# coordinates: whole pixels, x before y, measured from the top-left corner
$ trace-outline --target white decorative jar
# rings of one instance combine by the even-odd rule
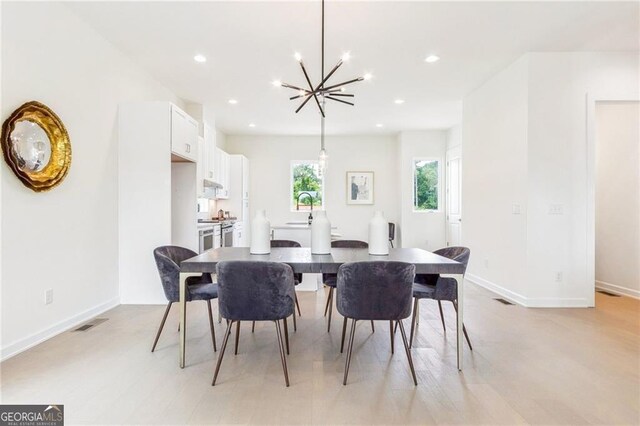
[[[331,254],[331,225],[326,215],[326,211],[322,210],[317,212],[315,217],[312,222],[311,227],[311,254]]]
[[[271,250],[270,241],[270,223],[266,216],[266,210],[258,210],[251,224],[251,233],[250,254],[269,254]]]
[[[388,240],[389,236],[388,223],[381,211],[376,211],[369,223],[369,254],[374,255],[389,255],[389,245]]]

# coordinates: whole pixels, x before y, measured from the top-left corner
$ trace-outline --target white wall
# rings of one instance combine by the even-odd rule
[[[345,239],[368,240],[368,223],[375,210],[382,210],[389,221],[397,222],[400,218],[397,164],[397,145],[395,137],[373,136],[331,136],[326,138],[326,145],[329,156],[328,169],[325,178],[325,206],[329,220],[336,226]],[[272,224],[280,224],[294,220],[306,220],[308,213],[290,211],[290,161],[295,160],[317,160],[320,142],[319,137],[301,136],[242,136],[226,135],[226,151],[232,154],[244,154],[250,161],[250,216],[254,217],[257,209],[266,209],[268,217]],[[346,205],[346,171],[374,171],[374,205]]]
[[[509,297],[523,303],[522,295],[526,293],[526,228],[527,142],[528,58],[524,57],[514,63],[465,98],[463,105],[462,194],[462,243],[472,249],[467,276],[477,281],[481,278],[484,285],[500,291]],[[512,214],[514,204],[520,205],[521,215]]]
[[[462,145],[462,125],[459,124],[454,126],[447,130],[447,141],[446,145],[448,150]]]
[[[131,100],[168,100],[181,104],[177,98],[135,65],[60,3],[16,3],[2,3],[2,116],[6,117],[25,101],[38,100],[50,106],[64,122],[71,139],[73,159],[68,176],[60,186],[49,192],[38,194],[24,187],[5,165],[1,165],[2,225],[2,357],[5,358],[118,303],[117,108],[119,102]],[[45,289],[54,289],[54,303],[44,305]]]
[[[445,219],[445,159],[447,135],[447,131],[441,130],[432,130],[428,131],[418,131],[402,132],[399,136],[399,161],[401,204],[401,222],[399,226],[400,239],[402,247],[417,247],[433,251],[446,246]],[[440,160],[440,181],[441,187],[438,212],[413,212],[413,160],[420,157],[434,158]]]
[[[600,102],[596,108],[596,259],[595,270],[597,287],[640,298],[640,123],[640,104],[636,102]],[[625,261],[623,268],[621,259]]]
[[[638,55],[630,53],[582,53],[535,53],[527,54],[465,98],[463,120],[463,241],[472,247],[471,278],[528,306],[594,306],[593,283],[589,278],[588,201],[587,98],[589,94],[620,92],[638,93]],[[522,214],[510,216],[511,204],[521,204]],[[490,249],[496,246],[496,240],[501,241],[501,250],[509,252],[505,257]],[[521,264],[511,262],[524,259],[527,263],[520,274],[514,274]],[[517,241],[502,241],[505,235],[517,236]],[[559,208],[561,214],[552,214],[552,208]],[[488,268],[481,263],[488,258]],[[511,81],[511,88],[503,86]]]

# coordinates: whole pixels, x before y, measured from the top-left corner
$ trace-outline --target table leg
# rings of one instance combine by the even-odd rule
[[[194,273],[180,273],[179,284],[179,309],[180,307],[179,322],[180,333],[179,340],[179,348],[180,352],[179,356],[180,368],[184,368],[185,364],[186,335],[186,281],[189,276],[199,276],[202,274]]]
[[[454,278],[457,283],[457,294],[458,310],[456,318],[457,322],[456,326],[457,330],[456,336],[457,358],[457,366],[459,371],[462,371],[463,367],[463,319],[463,282],[464,274],[441,274],[442,277]]]

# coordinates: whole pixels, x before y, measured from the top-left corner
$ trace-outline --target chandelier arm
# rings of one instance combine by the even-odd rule
[[[354,95],[352,94],[346,94],[340,93],[330,92],[325,96],[331,96],[348,97],[354,97]]]
[[[295,113],[298,113],[306,104],[311,98],[311,96],[308,96],[303,102],[295,111]]]
[[[287,83],[281,83],[281,86],[286,88],[295,89],[293,90],[303,91],[307,92],[308,90],[300,88],[296,86],[291,85]]]
[[[344,61],[340,60],[339,61],[329,73],[327,74],[316,88],[315,91],[319,91],[318,90],[322,91],[324,83],[332,76],[343,63],[343,62]]]
[[[323,88],[324,91],[328,91],[335,88],[356,82],[363,81],[364,79],[363,77],[359,77],[359,78],[354,79],[338,84],[333,85],[328,87]]]
[[[300,98],[309,96],[313,93],[311,93],[308,92],[303,95],[299,95],[288,98],[291,100],[294,100]]]
[[[300,61],[300,65],[301,67],[308,84],[310,88],[310,90],[317,105],[322,116],[323,117],[325,116],[324,111],[319,101],[315,92],[316,90],[314,89],[310,79],[302,61]]]
[[[353,106],[354,106],[354,103],[349,102],[339,99],[334,98],[330,96],[325,96],[325,99],[327,99],[342,103],[347,104]]]

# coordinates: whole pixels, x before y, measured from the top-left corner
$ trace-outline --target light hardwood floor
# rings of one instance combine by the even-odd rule
[[[172,312],[155,353],[149,352],[164,306],[120,306],[100,316],[110,319],[87,332],[66,332],[1,364],[1,403],[64,403],[67,424],[208,424],[640,424],[640,304],[637,300],[596,295],[596,309],[528,309],[517,306],[505,306],[493,300],[494,294],[469,284],[466,291],[466,324],[475,350],[471,352],[465,346],[465,372],[455,370],[455,314],[450,304],[444,304],[448,332],[444,334],[435,302],[421,301],[421,318],[413,353],[419,384],[413,386],[399,335],[394,356],[390,354],[388,324],[378,323],[374,334],[366,321],[358,326],[348,386],[341,385],[345,358],[339,352],[342,318],[335,313],[331,334],[327,333],[323,314],[325,291],[299,294],[302,311],[296,334],[290,329],[291,354],[288,358],[291,387],[285,388],[273,323],[258,324],[253,335],[248,324],[242,327],[239,355],[235,356],[229,346],[216,387],[211,387],[215,358],[208,328],[206,305],[202,302],[189,303],[187,365],[183,371],[178,366],[177,308]],[[225,327],[216,322],[216,331],[219,345]]]

